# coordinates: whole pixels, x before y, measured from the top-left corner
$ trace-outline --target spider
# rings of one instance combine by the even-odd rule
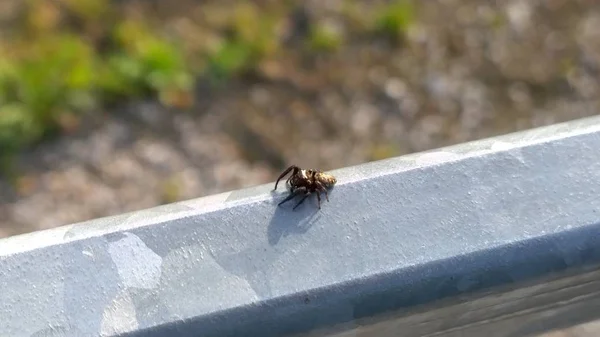
[[[276,182],[274,190],[276,190],[280,180],[292,170],[292,174],[286,181],[290,186],[290,195],[278,204],[278,206],[290,200],[299,194],[303,194],[303,198],[292,208],[294,209],[304,202],[307,197],[312,193],[317,192],[318,208],[321,209],[321,192],[325,192],[327,201],[329,202],[327,189],[332,187],[337,181],[335,177],[318,170],[310,169],[302,169],[295,165],[291,165],[279,176]]]

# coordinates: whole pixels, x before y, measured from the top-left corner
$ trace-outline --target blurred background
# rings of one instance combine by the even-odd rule
[[[8,236],[274,181],[280,171],[291,163],[327,170],[593,115],[600,109],[600,2],[592,0],[509,0],[505,1],[447,0],[416,1],[282,0],[0,0],[0,237]],[[596,336],[599,329],[590,325],[552,333],[552,336]]]

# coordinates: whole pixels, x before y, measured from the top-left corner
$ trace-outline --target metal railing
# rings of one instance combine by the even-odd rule
[[[0,336],[280,336],[285,335],[326,336],[520,336],[575,324],[600,317],[600,270],[595,269],[600,260],[600,118],[596,117],[336,170],[337,184],[319,211],[313,198],[292,211],[292,203],[276,206],[285,196],[283,189],[273,193],[271,184],[13,237],[0,240]]]

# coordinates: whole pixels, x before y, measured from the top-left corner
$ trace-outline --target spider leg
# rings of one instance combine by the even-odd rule
[[[303,203],[310,194],[310,192],[306,190],[305,189],[305,193],[303,197],[293,208],[294,211],[299,205]]]
[[[286,198],[281,201],[278,205],[279,206],[288,201],[292,199],[299,194],[298,191],[298,190],[291,192]]]
[[[293,165],[292,165],[289,167],[284,171],[281,174],[278,178],[276,182],[274,190],[278,189],[277,188],[278,182],[287,174],[291,171],[293,170],[293,174],[296,174],[299,169],[297,166]]]
[[[316,183],[318,184],[316,184],[319,190],[320,191],[324,192],[326,196],[326,200],[329,202],[328,196],[328,192],[326,188],[319,182]]]
[[[291,190],[290,195],[283,200],[278,204],[278,206],[292,199],[298,195],[303,192],[306,193],[306,188],[302,187],[299,188]]]
[[[318,208],[321,209],[321,199],[319,191],[317,191],[317,192]]]

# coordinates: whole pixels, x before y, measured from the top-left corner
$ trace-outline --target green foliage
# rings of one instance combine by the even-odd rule
[[[124,9],[127,5],[109,0],[25,0],[25,9],[17,32],[8,39],[0,41],[0,162],[8,162],[12,154],[54,133],[75,128],[80,114],[101,108],[103,104],[141,97],[155,96],[165,105],[185,108],[191,104],[195,76],[204,76],[220,82],[253,71],[264,60],[282,58],[282,33],[289,27],[292,10],[303,3],[299,1],[271,2],[267,5],[247,0],[237,0],[231,4],[216,2],[201,5],[211,20],[198,24],[205,31],[209,31],[205,46],[200,46],[196,55],[186,54],[186,46],[164,37],[147,16]],[[305,45],[309,52],[334,52],[344,47],[344,37],[364,31],[373,31],[397,38],[401,37],[415,20],[415,9],[411,0],[392,0],[381,6],[365,5],[353,0],[345,0],[341,20],[346,20],[345,28],[354,27],[354,31],[343,32],[323,23],[319,17],[311,18],[309,35]],[[191,69],[192,59],[199,69]]]
[[[9,158],[12,153],[41,140],[46,136],[76,127],[78,117],[81,113],[98,108],[100,104],[117,99],[124,99],[146,95],[157,95],[163,104],[181,106],[189,105],[194,76],[189,70],[181,48],[175,44],[161,37],[142,23],[122,19],[116,24],[97,31],[108,33],[109,48],[100,49],[89,36],[57,25],[54,13],[53,3],[45,0],[29,0],[29,13],[25,13],[24,33],[0,46],[0,158]],[[100,23],[108,9],[107,0],[63,0],[76,15],[94,24]],[[45,22],[42,18],[51,18],[52,23]]]
[[[181,188],[182,180],[177,176],[171,176],[164,180],[161,185],[161,194],[162,204],[166,204],[175,202],[179,200],[181,195]]]
[[[250,49],[252,55],[259,57],[264,57],[269,56],[277,51],[279,43],[276,28],[279,19],[275,13],[264,13],[251,2],[241,2],[235,7],[231,25],[233,32],[233,40],[245,45]]]
[[[390,37],[397,39],[402,38],[408,29],[415,21],[415,8],[411,0],[394,0],[391,4],[381,7],[376,14],[374,25],[375,31]]]
[[[254,67],[260,60],[275,55],[280,48],[277,33],[277,23],[281,18],[271,13],[261,13],[260,9],[251,2],[239,2],[231,12],[231,17],[227,18],[230,33],[215,51],[206,56],[208,67],[205,72],[213,79],[218,81],[225,80],[234,76],[243,74]]]
[[[110,97],[117,98],[146,95],[150,93],[157,93],[162,103],[168,105],[178,105],[172,99],[170,93],[175,92],[190,92],[193,85],[193,75],[188,67],[181,49],[176,45],[156,36],[141,22],[126,21],[117,26],[114,32],[114,38],[117,49],[113,53],[109,54],[100,74],[99,87]]]
[[[238,73],[241,73],[248,69],[252,63],[253,56],[252,47],[247,44],[233,40],[224,42],[219,49],[208,57],[208,64],[209,66],[207,71],[208,75],[215,80],[220,81],[231,77]]]
[[[0,108],[0,146],[4,152],[14,151],[25,144],[37,135],[39,135],[41,128],[40,123],[37,123],[33,115],[27,114],[23,104],[15,103],[11,103],[7,104],[3,104]]]
[[[375,161],[376,160],[380,160],[392,157],[399,155],[402,151],[394,144],[377,144],[371,149],[371,153],[369,155],[369,160]]]
[[[73,13],[79,17],[87,22],[97,22],[101,20],[106,19],[108,15],[111,11],[109,0],[63,0],[67,8]]]
[[[59,127],[63,116],[66,114],[91,108],[94,103],[93,91],[96,62],[92,48],[76,36],[66,34],[58,36],[52,36],[41,39],[32,44],[29,50],[21,56],[13,59],[2,57],[0,69],[0,148],[3,152],[17,149],[35,142]]]
[[[343,41],[341,34],[337,31],[332,26],[323,24],[316,24],[311,27],[309,42],[310,48],[315,51],[319,51],[330,52],[338,50],[341,46]]]

